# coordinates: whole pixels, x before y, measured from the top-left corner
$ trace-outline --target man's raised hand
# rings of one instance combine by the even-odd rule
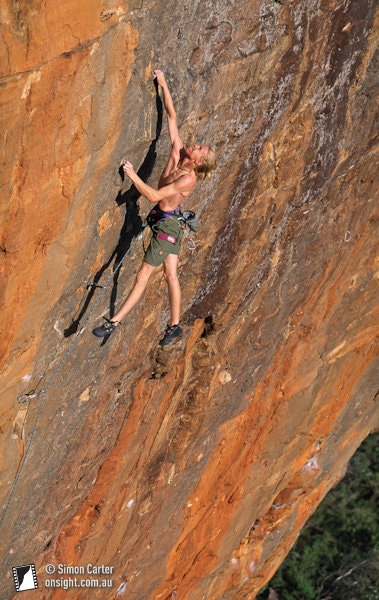
[[[163,85],[166,83],[165,80],[164,72],[162,70],[158,69],[154,70],[154,76],[156,77],[158,84],[162,86]]]

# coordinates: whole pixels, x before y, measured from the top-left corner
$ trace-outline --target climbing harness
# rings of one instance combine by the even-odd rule
[[[157,231],[154,228],[159,221],[163,221],[170,219],[178,222],[183,232],[183,234],[186,239],[189,250],[195,250],[197,246],[194,240],[186,227],[192,232],[197,232],[200,228],[200,222],[196,215],[193,211],[188,210],[181,212],[180,206],[171,211],[162,211],[157,204],[150,212],[147,217],[147,223],[158,238],[169,242],[176,245],[178,241],[177,237],[172,235]]]
[[[20,404],[24,404],[29,399],[40,397],[40,401],[34,423],[24,455],[18,469],[5,506],[0,522],[0,528],[3,523],[12,500],[18,483],[20,479],[24,466],[30,451],[31,446],[37,427],[43,406],[48,392],[65,362],[70,354],[78,338],[85,328],[89,321],[91,316],[109,285],[113,281],[115,273],[119,270],[122,264],[139,239],[143,237],[143,233],[147,223],[143,223],[140,231],[116,266],[112,273],[101,290],[85,321],[74,337],[66,351],[45,387],[45,389],[38,392],[35,389],[28,393],[20,395],[17,399]]]
[[[177,244],[178,238],[172,235],[161,232],[159,232],[155,234],[157,238],[162,239],[171,243],[175,245]]]
[[[147,216],[146,221],[150,228],[154,231],[153,226],[160,221],[164,221],[168,219],[179,220],[181,216],[181,211],[179,205],[176,209],[169,211],[162,211],[157,203]]]

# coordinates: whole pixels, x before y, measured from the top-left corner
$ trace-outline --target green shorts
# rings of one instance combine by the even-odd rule
[[[183,233],[182,229],[177,220],[173,218],[159,221],[153,225],[152,229],[153,235],[151,239],[150,244],[145,254],[144,261],[155,267],[160,266],[169,254],[179,255]],[[158,237],[156,236],[160,232],[172,236],[177,240],[176,244]]]

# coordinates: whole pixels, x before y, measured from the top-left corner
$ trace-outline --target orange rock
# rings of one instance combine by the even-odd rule
[[[113,599],[117,592],[146,600],[253,598],[274,573],[326,492],[342,477],[348,461],[363,439],[378,427],[377,390],[378,349],[377,288],[377,172],[375,153],[374,9],[371,3],[294,3],[230,2],[183,4],[133,1],[125,5],[87,0],[81,3],[12,5],[3,9],[0,54],[2,67],[0,172],[2,195],[0,218],[1,324],[1,544],[2,589],[7,599],[15,595],[10,567],[34,561],[44,598],[88,600],[88,589],[47,588],[46,565],[113,567],[113,589],[91,590],[91,598]],[[169,147],[166,124],[162,125],[151,71],[162,66],[172,89],[184,137],[215,145],[220,163],[211,180],[199,185],[185,208],[196,210],[202,223],[193,253],[184,245],[180,260],[184,339],[165,351],[156,346],[167,319],[167,292],[161,269],[154,274],[142,302],[105,344],[94,339],[91,326],[120,303],[130,288],[143,255],[143,242],[135,237],[150,207],[120,178],[119,163],[126,156],[156,184]],[[20,407],[17,397],[33,390],[34,394]],[[114,267],[130,247],[130,253],[120,269]]]

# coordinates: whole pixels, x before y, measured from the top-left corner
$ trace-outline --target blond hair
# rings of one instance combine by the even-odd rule
[[[196,166],[194,170],[196,175],[198,179],[202,180],[210,176],[213,171],[216,167],[217,163],[217,157],[215,151],[210,146],[207,156],[202,157],[201,165]]]

